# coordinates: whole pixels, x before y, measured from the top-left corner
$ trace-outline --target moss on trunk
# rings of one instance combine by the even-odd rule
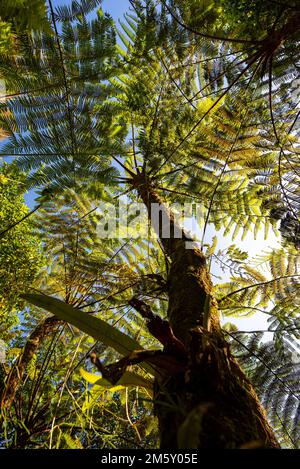
[[[186,242],[188,238],[183,229],[181,240],[171,235],[178,229],[175,217],[157,194],[154,188],[143,174],[138,174],[133,183],[146,206],[151,221],[151,207],[153,203],[160,204],[169,220],[171,236],[165,239],[159,226],[158,233],[163,247],[171,263],[168,280],[168,292],[169,298],[168,317],[175,336],[182,341],[188,350],[189,360],[186,369],[156,382],[155,409],[159,422],[162,449],[195,448],[234,448],[247,447],[278,448],[279,445],[253,387],[230,352],[229,346],[224,338],[220,327],[217,303],[213,296],[212,282],[207,268],[204,254],[197,248],[187,249]]]

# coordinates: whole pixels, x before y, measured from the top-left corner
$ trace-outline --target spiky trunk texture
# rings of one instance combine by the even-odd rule
[[[17,363],[12,368],[7,378],[1,398],[1,408],[7,412],[11,407],[21,384],[27,367],[34,355],[37,351],[42,341],[56,328],[54,327],[64,322],[55,317],[49,317],[42,321],[33,331],[28,338],[25,345],[23,353],[20,356]]]
[[[175,334],[185,345],[189,353],[189,363],[185,371],[156,382],[155,411],[158,416],[162,449],[195,448],[234,448],[247,447],[280,448],[253,387],[231,353],[221,331],[216,300],[213,297],[212,284],[203,253],[197,248],[187,249],[188,236],[182,231],[182,239],[173,238],[174,229],[178,229],[174,215],[162,201],[144,174],[138,174],[134,181],[134,185],[147,208],[151,220],[151,204],[160,204],[169,220],[172,235],[169,239],[163,238],[161,226],[158,231],[162,245],[171,263],[168,280],[168,293],[169,297],[168,318]]]

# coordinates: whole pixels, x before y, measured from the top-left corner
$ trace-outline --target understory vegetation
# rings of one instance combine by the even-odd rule
[[[300,448],[300,227],[299,164],[300,5],[298,0],[131,0],[123,18],[116,24],[98,0],[48,1],[8,0],[0,5],[0,69],[1,91],[0,106],[0,448],[29,449],[159,448],[166,449],[241,448]],[[244,239],[250,246],[255,238],[263,239],[262,247],[252,256],[241,246]],[[234,323],[239,318],[255,319],[257,327],[241,331]],[[155,222],[152,209],[159,205],[163,215]],[[189,213],[185,224],[181,217],[183,207]]]

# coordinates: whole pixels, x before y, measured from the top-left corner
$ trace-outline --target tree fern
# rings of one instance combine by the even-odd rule
[[[230,333],[233,346],[236,350],[237,357],[247,371],[251,380],[254,384],[265,407],[270,420],[282,442],[284,448],[299,448],[299,442],[299,353],[292,348],[287,340],[285,341],[279,353],[273,342],[264,343],[260,343],[261,336],[250,334],[248,337],[238,333]]]

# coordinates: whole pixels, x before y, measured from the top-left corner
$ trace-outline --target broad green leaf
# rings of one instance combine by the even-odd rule
[[[124,387],[131,386],[138,386],[143,387],[147,389],[152,390],[152,382],[143,377],[132,372],[126,371],[118,382],[114,386],[108,381],[106,379],[102,378],[98,375],[88,372],[81,368],[80,373],[83,378],[91,384],[98,386],[109,388],[112,388],[116,386],[120,386]]]
[[[81,368],[80,367],[80,371],[79,369],[81,375],[88,383],[93,384],[94,384],[99,380],[100,376],[93,373],[88,372],[85,370]],[[109,384],[111,383],[106,382]],[[105,381],[107,380],[102,380]]]
[[[131,351],[143,348],[138,342],[102,320],[86,313],[60,300],[46,295],[34,294],[25,294],[21,296],[35,306],[45,309],[59,318],[71,324],[87,334],[102,342],[105,345],[113,348],[122,355],[126,355]]]

